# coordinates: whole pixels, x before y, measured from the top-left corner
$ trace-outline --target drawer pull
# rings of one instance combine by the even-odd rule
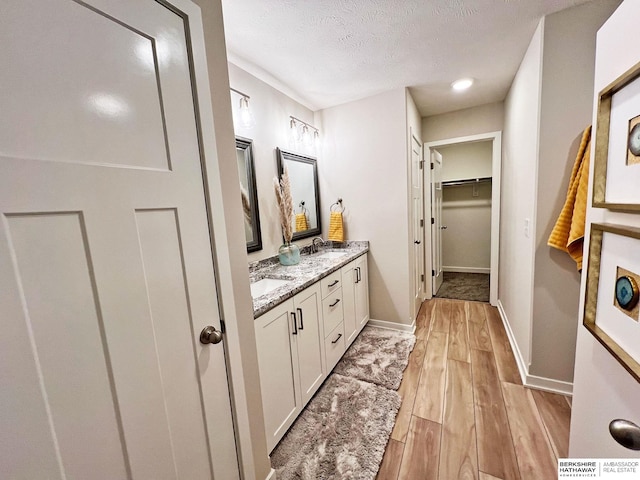
[[[340,301],[340,299],[336,299],[335,302],[329,305],[331,307],[335,307]]]
[[[330,343],[334,344],[337,343],[342,336],[342,334],[340,333],[337,338],[333,341]]]
[[[335,281],[328,285],[328,287],[333,287],[339,283],[339,280],[336,279]]]

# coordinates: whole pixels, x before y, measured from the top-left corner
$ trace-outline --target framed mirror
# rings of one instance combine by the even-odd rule
[[[294,210],[295,214],[291,220],[294,233],[292,239],[295,240],[320,235],[321,231],[319,190],[318,184],[317,163],[316,158],[300,155],[277,148],[278,175],[280,178],[286,166],[289,173]]]
[[[252,140],[240,137],[236,137],[236,154],[242,200],[242,204],[247,252],[257,251],[262,249],[262,244],[256,185],[254,163],[252,148]]]

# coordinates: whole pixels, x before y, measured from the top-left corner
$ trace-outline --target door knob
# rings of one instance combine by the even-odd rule
[[[640,450],[640,427],[634,423],[630,421],[622,419],[615,419],[610,423],[609,428],[610,434],[618,443],[626,448],[633,450]]]
[[[200,342],[203,344],[216,344],[221,342],[223,337],[222,332],[217,330],[214,326],[206,326],[202,331],[200,335]]]
[[[443,230],[446,230],[447,228],[447,226],[446,225],[442,225],[440,228]]]

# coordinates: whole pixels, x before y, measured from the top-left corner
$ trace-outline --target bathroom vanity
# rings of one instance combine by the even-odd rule
[[[302,255],[300,265],[283,267],[271,259],[250,264],[250,271],[261,387],[268,450],[271,452],[368,321],[369,309],[367,262],[368,242],[348,242],[346,248],[323,250],[314,254]]]

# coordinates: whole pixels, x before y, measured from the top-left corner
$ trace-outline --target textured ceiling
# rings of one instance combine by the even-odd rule
[[[313,110],[325,108],[408,85],[423,116],[447,112],[504,99],[538,22],[543,16],[590,0],[222,0],[228,53],[230,61],[291,96]],[[451,82],[460,77],[472,77],[477,81],[469,91],[454,94],[450,88]]]

